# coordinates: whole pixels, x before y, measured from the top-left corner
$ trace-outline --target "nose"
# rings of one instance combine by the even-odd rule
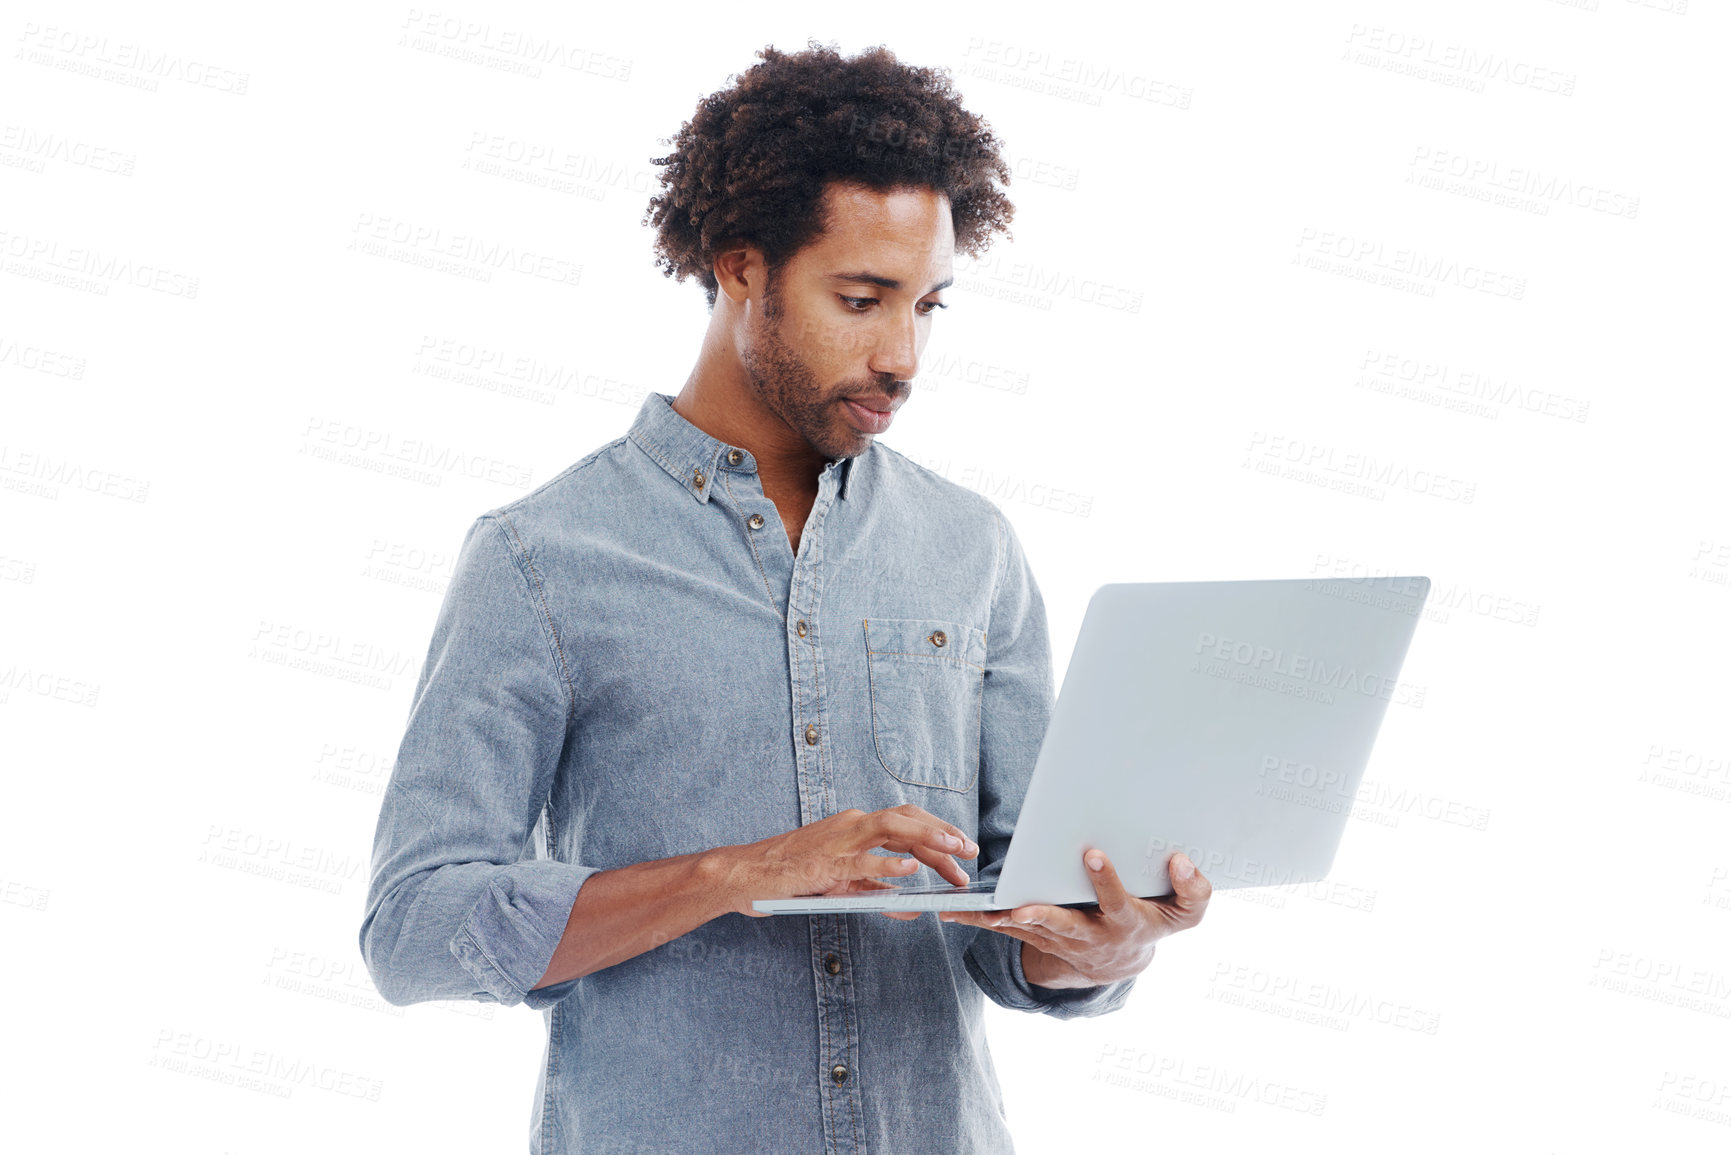
[[[914,315],[908,312],[889,316],[882,322],[868,367],[873,374],[888,375],[899,381],[910,381],[916,376],[920,349],[919,333]]]

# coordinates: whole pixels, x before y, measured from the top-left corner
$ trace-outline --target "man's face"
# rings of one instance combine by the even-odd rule
[[[763,311],[748,327],[741,355],[751,386],[761,402],[826,458],[852,457],[864,452],[909,394],[944,286],[950,285],[954,239],[949,202],[941,194],[927,189],[883,192],[833,182],[826,189],[830,228],[777,269],[765,291]]]

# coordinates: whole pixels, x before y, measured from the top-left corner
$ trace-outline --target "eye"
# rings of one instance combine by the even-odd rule
[[[869,306],[878,303],[878,298],[868,298],[840,296],[840,299],[847,303],[848,311],[862,313],[869,310]],[[936,309],[948,307],[946,303],[934,301],[919,302],[925,308],[921,315],[930,316]]]

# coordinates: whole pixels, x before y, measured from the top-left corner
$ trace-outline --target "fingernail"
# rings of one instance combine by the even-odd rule
[[[959,849],[963,846],[962,841],[955,836],[947,833],[943,836],[943,843],[947,849]]]
[[[1194,874],[1195,868],[1193,863],[1187,856],[1180,854],[1179,859],[1175,872],[1176,877],[1183,879],[1188,879]]]
[[[964,850],[971,854],[977,854],[979,849],[977,844],[973,840],[969,839],[964,846]]]
[[[1097,871],[1103,869],[1104,865],[1104,860],[1102,856],[1096,853],[1090,853],[1086,858],[1087,863],[1090,868]]]

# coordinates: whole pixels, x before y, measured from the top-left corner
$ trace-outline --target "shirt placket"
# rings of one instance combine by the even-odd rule
[[[834,505],[840,467],[827,469],[820,479],[819,494],[801,532],[801,548],[794,561],[787,605],[786,621],[797,772],[802,826],[829,816],[839,810],[832,780],[835,763],[829,754],[824,712],[820,609],[822,600],[825,522]],[[822,1099],[825,1155],[865,1155],[864,1112],[858,1072],[859,1034],[846,915],[807,915],[817,1011],[819,1093]]]

